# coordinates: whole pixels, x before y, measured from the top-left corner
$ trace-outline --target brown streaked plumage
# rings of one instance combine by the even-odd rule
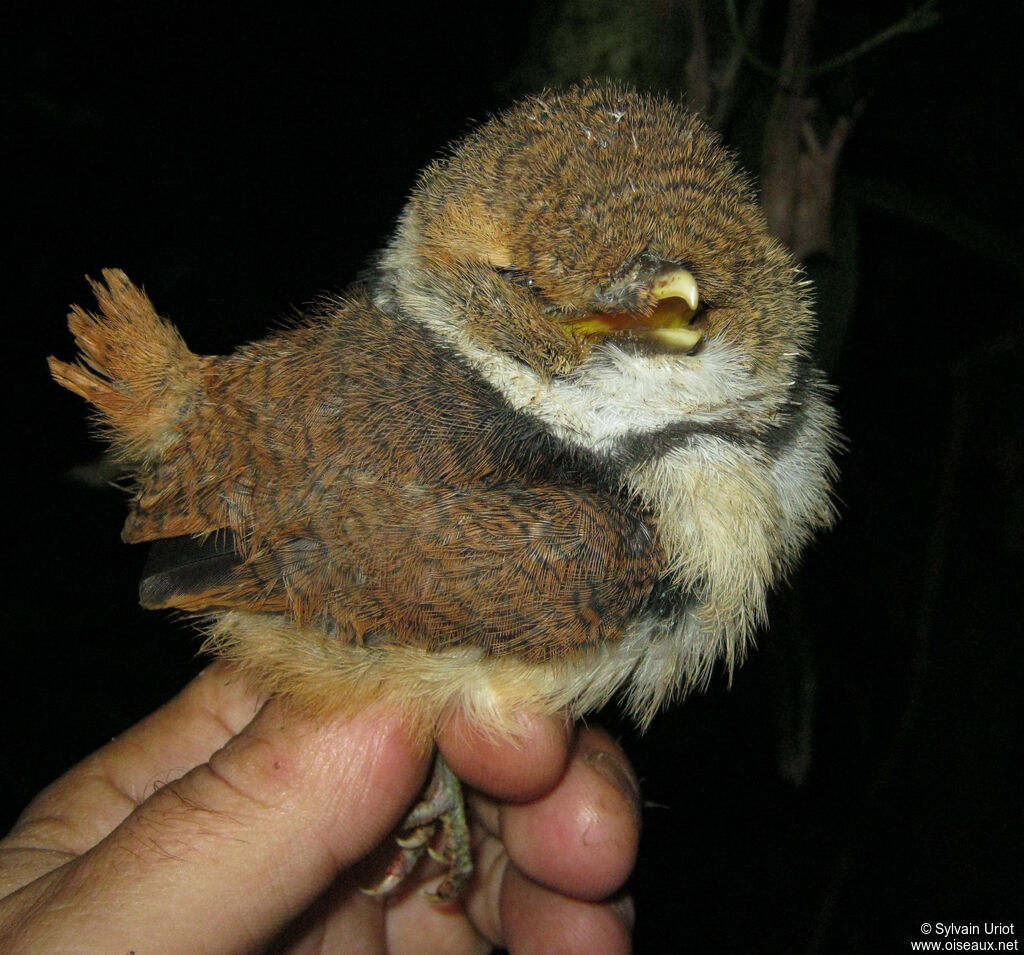
[[[259,686],[307,709],[355,708],[383,696],[404,707],[411,725],[428,740],[447,707],[458,706],[488,732],[515,734],[514,710],[525,707],[582,714],[620,691],[642,725],[667,697],[705,679],[716,658],[733,665],[762,612],[766,590],[790,568],[812,533],[830,523],[835,420],[807,354],[813,322],[804,284],[787,253],[769,236],[753,193],[710,131],[675,105],[616,87],[587,86],[527,100],[486,124],[424,173],[371,279],[294,327],[223,357],[196,357],[121,271],[107,271],[94,287],[101,314],[74,309],[69,320],[84,362],[50,361],[56,379],[94,404],[118,454],[133,466],[137,484],[124,540],[158,542],[141,588],[144,605],[210,613],[208,647],[235,660]]]

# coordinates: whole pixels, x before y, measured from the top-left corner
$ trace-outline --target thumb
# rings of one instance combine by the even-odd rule
[[[84,946],[89,950],[231,951],[258,948],[312,903],[340,872],[370,851],[396,826],[424,779],[428,754],[414,745],[397,714],[378,707],[347,717],[336,716],[317,722],[296,717],[272,702],[241,732],[203,764],[158,790],[90,851],[20,890],[35,897],[29,908],[61,914],[59,918],[34,918],[17,942],[27,950],[50,951]]]

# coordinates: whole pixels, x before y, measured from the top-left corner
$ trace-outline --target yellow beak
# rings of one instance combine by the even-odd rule
[[[571,333],[584,337],[606,337],[618,334],[628,334],[653,340],[673,351],[689,352],[698,344],[702,337],[701,331],[690,324],[699,306],[699,289],[693,276],[687,269],[677,268],[658,276],[652,284],[651,291],[657,303],[649,314],[622,313],[596,314],[566,320],[562,323]]]

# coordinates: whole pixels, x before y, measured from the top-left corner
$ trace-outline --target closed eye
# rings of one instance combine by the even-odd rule
[[[529,274],[520,270],[508,268],[505,268],[496,270],[503,280],[509,283],[525,289],[535,296],[540,296],[542,291]]]

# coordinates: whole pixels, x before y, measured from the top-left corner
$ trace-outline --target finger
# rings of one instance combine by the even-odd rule
[[[400,715],[373,708],[350,718],[336,717],[319,724],[287,715],[273,702],[238,736],[185,777],[158,790],[103,842],[81,858],[21,890],[21,901],[64,913],[59,924],[48,930],[49,919],[34,919],[26,950],[55,950],[76,944],[94,950],[129,950],[142,939],[155,951],[206,951],[212,938],[225,951],[258,949],[286,922],[305,909],[331,882],[336,873],[371,849],[394,827],[424,779],[428,756],[404,731]]]
[[[44,790],[23,812],[11,833],[22,844],[56,848],[77,855],[92,847],[118,824],[161,783],[179,777],[206,760],[254,718],[260,700],[225,664],[216,663],[199,674],[178,696],[84,760]]]
[[[411,955],[428,950],[461,953],[487,952],[497,945],[516,953],[613,953],[630,951],[630,935],[633,922],[632,902],[627,895],[599,903],[569,898],[527,878],[512,865],[497,839],[488,836],[477,855],[473,885],[464,903],[468,920],[453,919],[449,910],[432,903],[420,892],[405,896],[388,909],[388,940],[394,955]]]
[[[84,760],[48,787],[26,808],[7,837],[0,842],[0,898],[87,851],[113,830],[150,794],[166,781],[180,777],[205,760],[254,717],[260,701],[226,665],[218,662],[196,677],[177,697]]]
[[[361,955],[394,955],[385,922],[387,910],[380,900],[365,893],[362,889],[371,882],[371,876],[364,866],[348,871],[294,921],[289,923],[263,950],[269,952],[319,953],[336,952],[357,952]],[[420,951],[429,951],[425,946]]]
[[[472,891],[466,899],[467,915],[480,934],[494,944],[503,944],[517,951],[628,951],[632,909],[628,899],[619,895],[613,902],[601,902],[618,891],[635,865],[640,823],[640,790],[624,753],[605,732],[595,729],[582,729],[574,745],[570,764],[554,790],[532,803],[500,805],[477,795],[471,797],[475,816],[492,834],[480,842]]]
[[[497,799],[523,801],[534,799],[551,790],[562,776],[568,758],[570,726],[562,718],[520,714],[518,720],[520,731],[516,739],[489,737],[458,712],[447,721],[438,736],[438,746],[452,771],[468,785]]]
[[[500,902],[501,921],[503,928],[503,943],[509,950],[518,954],[557,952],[561,955],[590,955],[599,951],[603,955],[625,955],[631,951],[632,906],[628,899],[610,903],[588,902],[567,898],[533,882],[511,866],[504,882]]]
[[[520,713],[517,739],[488,737],[459,711],[451,714],[438,735],[438,746],[451,768],[466,784],[500,799],[532,799],[553,789],[564,772],[568,758],[569,727],[563,719]],[[388,903],[388,941],[394,953],[433,951],[460,953],[486,952],[492,947],[466,918],[454,918],[450,906],[438,906],[414,886]],[[497,900],[500,893],[505,856],[494,838],[477,845],[474,855],[475,874],[466,899],[466,906],[488,904],[491,908],[492,941],[500,935]],[[497,811],[489,798],[478,803],[492,813],[496,825]],[[434,872],[429,866],[423,872]]]
[[[513,865],[532,880],[573,898],[596,901],[609,897],[623,885],[635,865],[641,821],[639,787],[625,754],[605,732],[591,728],[581,729],[567,770],[553,791],[528,804],[508,804],[500,807],[500,834]]]
[[[494,945],[479,934],[471,923],[458,909],[458,903],[440,905],[432,900],[420,889],[387,903],[385,914],[387,922],[387,952],[391,955],[422,955],[426,953],[443,953],[447,955],[482,955],[493,950]],[[351,951],[342,946],[336,951]]]

